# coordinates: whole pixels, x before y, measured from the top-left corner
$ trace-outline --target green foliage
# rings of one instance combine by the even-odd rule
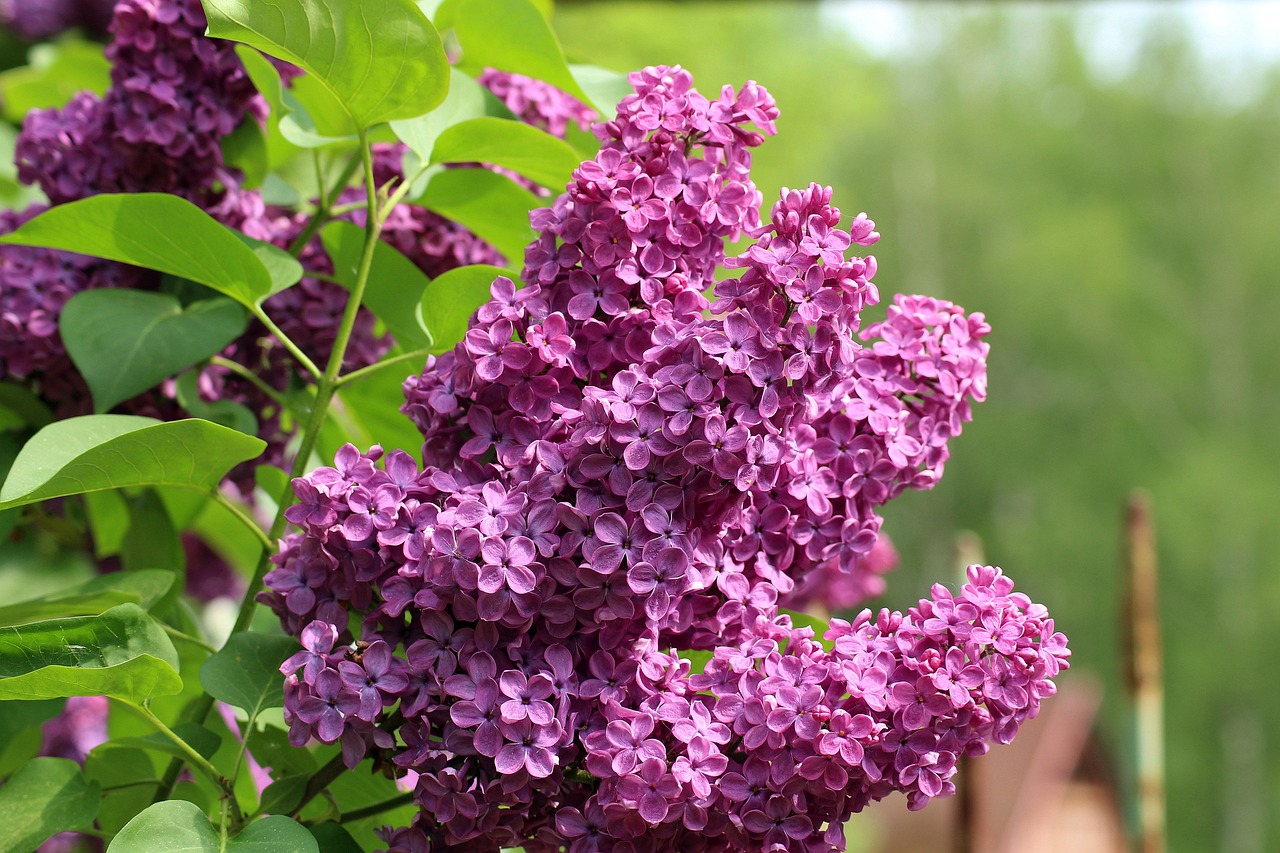
[[[176,694],[182,687],[176,651],[161,626],[136,604],[121,604],[95,616],[60,618],[0,629],[0,699],[43,699],[63,697],[104,695],[139,703],[156,696]]]
[[[0,607],[0,626],[10,626],[61,617],[98,615],[117,605],[131,603],[145,610],[150,608],[164,596],[173,585],[174,576],[171,572],[159,569],[149,569],[100,576],[59,591],[38,596]]]
[[[528,223],[528,211],[544,205],[543,201],[508,178],[484,168],[446,170],[433,175],[419,201],[423,206],[447,218],[457,221],[494,246],[510,261],[522,261],[525,246],[534,239],[535,233]]]
[[[198,207],[180,197],[156,193],[102,194],[55,206],[0,238],[0,243],[60,249],[136,265],[196,281],[253,308],[270,296],[296,283],[302,277],[301,265],[282,250],[224,227]]]
[[[195,419],[162,423],[149,418],[119,415],[92,415],[55,422],[39,431],[20,451],[0,492],[0,508],[24,505],[50,498],[95,491],[145,485],[187,486],[209,492],[234,465],[257,456],[265,445],[260,439],[205,421]]]
[[[430,111],[446,97],[449,78],[448,62],[439,38],[430,22],[411,0],[280,0],[269,5],[245,0],[203,0],[211,36],[239,41],[300,66],[331,97],[333,113],[312,114],[324,135],[341,136],[391,120],[412,118]]]
[[[177,757],[185,757],[185,753],[172,740],[163,734],[157,733],[151,735],[131,737],[116,737],[102,745],[103,750],[120,749],[138,749],[154,752],[158,752]],[[214,757],[223,740],[218,734],[203,726],[193,723],[178,723],[171,728],[173,732],[206,759]]]
[[[422,299],[422,314],[434,339],[433,352],[443,352],[451,349],[466,333],[468,320],[478,307],[489,299],[491,285],[497,276],[506,276],[517,282],[518,274],[511,270],[478,264],[457,268],[436,278],[427,289]]]
[[[582,158],[564,141],[523,122],[489,117],[479,117],[456,124],[443,131],[435,141],[430,160],[432,164],[480,162],[504,167],[557,192],[562,191]]]
[[[459,123],[486,115],[488,106],[487,90],[474,79],[457,69],[452,69],[448,96],[436,110],[416,118],[392,122],[391,127],[399,139],[406,144],[421,162],[430,162],[437,138],[448,128]]]
[[[207,299],[185,306],[168,294],[122,289],[102,289],[79,292],[65,305],[59,319],[59,330],[68,352],[91,389],[96,411],[103,412],[159,383],[166,378],[217,353],[242,333],[248,324],[244,309],[229,299]]]
[[[97,812],[101,796],[100,785],[86,781],[78,765],[68,759],[41,757],[30,761],[14,774],[0,791],[0,853],[27,853],[52,835],[65,831],[89,828]]]
[[[101,96],[110,84],[110,67],[99,44],[68,37],[56,43],[35,45],[31,50],[28,65],[0,73],[0,115],[7,121],[19,126],[29,110],[61,107],[80,91],[89,91]]]
[[[387,243],[379,242],[375,247],[372,264],[361,303],[381,320],[397,342],[408,349],[419,349],[430,345],[430,334],[424,325],[419,302],[430,280],[407,258]],[[322,242],[333,263],[335,278],[350,290],[356,282],[365,236],[365,230],[346,221],[333,221],[321,231]]]
[[[319,853],[316,841],[306,829],[291,819],[281,816],[266,817],[253,822],[237,835],[223,840],[205,814],[194,803],[172,800],[154,804],[129,822],[116,836],[107,849],[109,853],[153,853],[158,850],[179,851],[186,853]]]
[[[356,840],[344,829],[339,824],[331,822],[325,822],[308,828],[319,845],[320,853],[362,853],[363,849]]]
[[[284,706],[283,677],[280,671],[280,664],[300,646],[293,637],[247,632],[232,634],[222,649],[206,660],[200,671],[200,680],[207,693],[217,699],[245,710],[252,721],[264,709]]]
[[[436,13],[436,21],[443,28],[452,27],[462,47],[462,66],[475,73],[485,67],[521,74],[548,82],[585,102],[591,101],[570,72],[558,40],[543,14],[528,0],[446,0]]]

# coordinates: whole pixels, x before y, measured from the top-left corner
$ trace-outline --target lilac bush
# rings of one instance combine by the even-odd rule
[[[861,311],[879,302],[873,257],[849,254],[878,240],[874,224],[861,213],[846,228],[825,187],[786,190],[762,223],[749,152],[773,132],[778,107],[754,82],[705,98],[679,66],[638,71],[614,118],[592,127],[603,146],[548,209],[535,210],[520,285],[498,277],[461,343],[406,380],[404,411],[422,431],[423,465],[402,450],[343,448],[334,462],[294,481],[298,503],[263,597],[305,648],[282,666],[291,741],[340,743],[348,767],[372,752],[414,775],[419,812],[411,825],[387,830],[389,850],[807,850],[843,849],[843,821],[869,803],[900,790],[914,809],[953,791],[956,760],[1009,740],[1049,694],[1070,653],[1044,608],[1017,592],[999,569],[974,565],[958,593],[939,586],[905,614],[886,611],[833,622],[820,639],[779,608],[825,585],[843,585],[850,606],[879,591],[888,565],[878,508],[906,489],[930,488],[942,474],[950,443],[985,393],[984,317],[928,296],[895,296],[882,322],[862,327]],[[725,239],[755,238],[738,257],[725,258]]]

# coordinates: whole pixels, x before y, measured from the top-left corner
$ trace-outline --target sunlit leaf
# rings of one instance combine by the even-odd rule
[[[449,82],[449,66],[441,41],[430,21],[411,0],[274,0],[269,4],[256,0],[203,0],[211,36],[242,42],[302,67],[328,94],[343,113],[341,126],[328,113],[312,114],[321,133],[336,137],[389,120],[414,118],[431,110],[445,99]]]
[[[181,692],[177,653],[161,626],[137,605],[123,603],[97,616],[72,617],[43,621],[15,627],[0,628],[0,699],[44,699],[61,697],[105,695],[140,703],[156,696],[171,695]]]
[[[203,284],[250,307],[299,281],[303,272],[297,261],[278,248],[226,228],[195,205],[177,196],[159,193],[103,194],[52,207],[0,238],[0,243],[59,249],[127,263],[176,275]]]
[[[54,497],[140,485],[186,486],[208,491],[237,463],[256,457],[266,445],[260,439],[205,421],[192,419],[164,423],[148,418],[119,415],[93,415],[59,421],[42,429],[21,449],[0,492],[0,508],[23,505]]]

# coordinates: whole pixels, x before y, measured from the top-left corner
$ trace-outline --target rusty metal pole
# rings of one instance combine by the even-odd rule
[[[1162,660],[1158,600],[1158,574],[1156,544],[1150,498],[1145,492],[1136,491],[1130,496],[1126,509],[1125,532],[1125,561],[1126,599],[1125,622],[1127,677],[1134,712],[1137,825],[1139,853],[1165,853],[1166,835]]]

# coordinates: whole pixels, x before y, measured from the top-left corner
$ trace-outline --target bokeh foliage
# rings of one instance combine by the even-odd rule
[[[780,134],[759,150],[755,178],[769,200],[780,185],[832,184],[847,216],[865,209],[885,236],[876,248],[881,292],[935,293],[987,314],[992,326],[991,395],[954,447],[947,475],[933,494],[906,496],[889,508],[887,526],[904,557],[885,603],[909,605],[936,579],[952,576],[952,531],[976,530],[991,562],[1003,565],[1025,591],[1048,604],[1072,642],[1076,666],[1103,678],[1107,694],[1102,732],[1123,777],[1130,755],[1119,629],[1121,507],[1131,487],[1146,487],[1153,494],[1160,548],[1166,667],[1170,850],[1263,851],[1280,845],[1280,696],[1272,655],[1280,636],[1268,611],[1280,604],[1280,451],[1280,370],[1274,327],[1280,311],[1280,72],[1261,68],[1254,93],[1226,98],[1216,68],[1202,60],[1181,20],[1153,15],[1131,69],[1102,73],[1086,59],[1080,13],[1068,5],[921,4],[912,10],[912,49],[877,57],[860,47],[819,4],[799,3],[561,3],[554,24],[571,56],[620,69],[667,61],[690,68],[703,91],[753,78],[768,86],[781,105]]]

